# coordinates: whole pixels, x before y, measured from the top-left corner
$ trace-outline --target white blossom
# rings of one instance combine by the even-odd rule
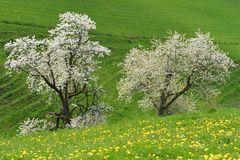
[[[62,105],[61,113],[66,124],[70,122],[69,102],[71,98],[85,92],[86,88],[92,81],[96,81],[97,77],[95,77],[94,72],[97,68],[99,63],[98,58],[109,54],[110,50],[100,45],[99,42],[89,40],[89,30],[96,29],[96,24],[88,16],[69,12],[62,14],[60,14],[60,21],[55,28],[49,31],[49,37],[45,39],[39,40],[34,37],[26,37],[20,38],[6,44],[5,48],[9,53],[5,66],[10,72],[15,71],[28,73],[27,81],[29,89],[40,94],[45,93],[56,93],[60,98]]]
[[[122,70],[123,76],[118,85],[119,97],[121,99],[131,100],[132,96],[135,92],[143,93],[144,96],[140,103],[144,108],[154,106],[161,114],[177,99],[187,93],[193,93],[197,97],[207,97],[211,90],[215,90],[217,86],[224,84],[226,77],[228,77],[230,72],[230,68],[235,66],[234,62],[228,57],[226,53],[220,50],[217,45],[215,45],[209,33],[204,34],[199,31],[194,38],[187,39],[185,36],[176,32],[167,37],[165,42],[154,40],[153,43],[153,47],[150,49],[134,48],[130,52],[126,57],[122,65],[123,69]],[[161,110],[161,106],[164,105]]]
[[[69,93],[75,92],[76,86],[80,88],[91,80],[95,80],[96,78],[93,74],[98,64],[97,57],[102,57],[110,52],[108,49],[102,46],[97,42],[90,41],[88,33],[89,29],[96,29],[96,24],[86,15],[82,15],[68,12],[64,14],[60,14],[60,21],[56,28],[49,31],[50,35],[48,39],[38,40],[34,37],[26,37],[17,39],[13,42],[10,42],[5,45],[5,49],[10,53],[5,64],[6,68],[12,71],[22,71],[28,73],[28,84],[31,89],[41,93],[44,91],[49,91],[49,89],[54,89],[45,81],[47,81],[59,90],[63,90],[67,84]]]
[[[66,126],[69,128],[82,128],[91,127],[91,126],[103,123],[105,123],[107,119],[106,114],[107,113],[113,111],[113,109],[112,107],[105,104],[105,103],[101,103],[95,106],[91,106],[93,107],[86,113],[82,115],[77,116],[76,118],[72,118],[71,121],[72,122],[68,125]]]
[[[53,124],[43,119],[33,118],[31,119],[29,118],[23,122],[19,127],[18,131],[23,135],[23,134],[27,134],[39,131],[45,131],[51,129],[53,126]]]

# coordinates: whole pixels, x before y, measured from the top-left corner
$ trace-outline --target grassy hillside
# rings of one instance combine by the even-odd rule
[[[8,140],[0,140],[0,159],[7,159],[14,158],[27,160],[28,159],[44,160],[45,159],[118,159],[167,159],[189,159],[193,160],[200,159],[210,160],[227,159],[236,159],[240,158],[239,152],[240,150],[240,136],[239,132],[240,118],[240,110],[231,108],[208,112],[199,112],[167,117],[161,119],[154,117],[137,121],[133,121],[129,124],[122,123],[117,125],[101,126],[80,130],[64,130],[52,133],[46,132],[34,134],[26,136],[15,137]]]
[[[44,112],[56,106],[47,107],[44,102],[47,97],[40,97],[28,92],[26,87],[24,75],[15,75],[10,78],[5,75],[5,71],[3,64],[7,55],[3,50],[3,45],[10,40],[19,37],[30,35],[36,35],[40,38],[47,35],[47,30],[55,26],[57,22],[59,13],[63,13],[67,11],[71,11],[88,14],[93,20],[97,22],[97,30],[92,33],[94,39],[98,40],[103,44],[112,49],[112,55],[106,58],[102,64],[102,68],[98,73],[100,78],[100,82],[106,90],[107,96],[103,99],[114,107],[115,111],[109,117],[109,124],[121,121],[146,118],[155,113],[143,112],[138,109],[135,103],[127,105],[123,103],[119,103],[117,99],[116,83],[119,79],[119,69],[117,65],[123,58],[130,48],[140,45],[148,45],[149,39],[153,36],[164,37],[169,29],[185,33],[190,37],[199,27],[203,31],[210,31],[215,38],[216,43],[219,43],[220,47],[226,51],[230,52],[230,56],[237,62],[239,62],[240,54],[240,21],[238,14],[240,7],[240,2],[235,0],[228,1],[224,0],[203,0],[199,1],[185,0],[130,0],[60,0],[56,1],[52,0],[0,0],[0,98],[0,134],[5,135],[13,135],[19,123],[23,121],[26,117],[40,116],[44,116]],[[219,99],[219,103],[224,106],[239,106],[240,94],[239,90],[240,86],[239,79],[240,70],[236,69],[226,87],[222,89],[223,93]]]

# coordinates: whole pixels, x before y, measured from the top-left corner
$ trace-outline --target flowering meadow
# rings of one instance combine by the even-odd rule
[[[79,130],[61,130],[57,132],[50,132],[35,133],[30,135],[15,137],[8,140],[1,139],[0,144],[0,159],[33,159],[37,160],[56,159],[139,159],[204,159],[208,160],[233,159],[240,159],[240,111],[232,107],[227,109],[214,109],[203,112],[196,112],[179,115],[170,116],[159,119],[155,117],[151,119],[144,119],[123,124],[118,124],[118,127],[114,126],[99,126],[91,128]]]

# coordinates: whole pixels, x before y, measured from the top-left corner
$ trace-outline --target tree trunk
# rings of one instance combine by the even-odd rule
[[[56,120],[56,125],[54,129],[58,129],[59,128],[60,118],[61,117],[57,117]]]
[[[158,111],[158,116],[162,116],[165,112],[166,106],[166,100],[163,95],[162,95],[160,99],[160,101]]]
[[[70,121],[71,116],[70,113],[69,105],[67,101],[66,100],[63,104],[62,109],[62,114],[63,118],[62,119],[65,125],[70,124],[71,119]]]

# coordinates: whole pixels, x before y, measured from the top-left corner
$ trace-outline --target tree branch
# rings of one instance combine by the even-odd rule
[[[48,60],[47,64],[49,67],[51,76],[53,81],[53,83],[54,87],[56,83],[55,84],[55,79],[53,71],[51,66],[51,62],[50,64],[51,60],[50,53],[48,53]]]
[[[177,98],[186,92],[191,88],[192,84],[191,80],[192,74],[187,78],[187,80],[186,84],[183,89],[173,95],[173,98],[166,104],[166,108],[170,106]]]
[[[79,94],[87,92],[87,86],[88,85],[84,84],[83,88],[78,91],[77,90],[75,87],[75,92],[70,94],[69,95],[69,99],[70,99],[75,96],[79,95]]]

